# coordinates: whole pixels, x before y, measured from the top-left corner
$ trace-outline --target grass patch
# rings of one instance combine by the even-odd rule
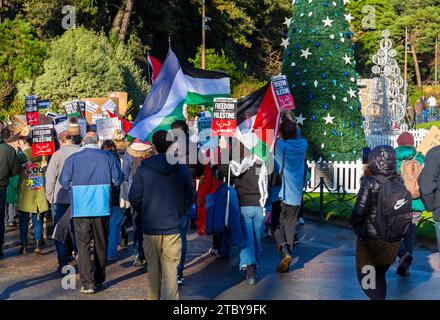
[[[347,221],[351,214],[357,198],[353,195],[346,195],[345,199],[346,203],[337,200],[332,196],[328,194],[324,194],[324,216],[325,220],[342,219]],[[428,212],[423,212],[418,224],[417,233],[417,237],[433,240],[436,240],[435,224],[432,218],[432,213]],[[314,214],[319,215],[319,203],[320,193],[309,193],[310,197],[304,194],[304,207],[306,211]]]
[[[416,129],[428,129],[428,130],[433,126],[435,125],[436,126],[440,128],[440,121],[434,121],[425,123],[418,124],[416,125]]]

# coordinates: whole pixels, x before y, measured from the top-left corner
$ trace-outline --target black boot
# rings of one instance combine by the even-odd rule
[[[399,265],[397,269],[397,274],[403,277],[409,276],[409,270],[412,263],[413,259],[412,255],[410,253],[406,253],[403,257],[400,258]]]
[[[20,247],[19,254],[27,254],[27,245],[23,245],[23,243]]]
[[[256,265],[254,264],[250,265],[249,264],[246,268],[246,278],[248,282],[248,284],[253,285],[256,283]]]
[[[287,272],[289,269],[290,264],[292,259],[290,249],[288,245],[287,244],[283,244],[280,248],[280,262],[278,268],[277,267],[278,272],[283,273]]]
[[[40,240],[36,240],[35,244],[35,248],[34,253],[36,255],[40,255],[41,253],[41,242]]]

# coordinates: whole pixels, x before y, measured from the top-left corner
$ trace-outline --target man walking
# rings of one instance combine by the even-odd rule
[[[58,136],[59,143],[61,148],[53,154],[49,163],[46,173],[46,195],[47,199],[51,205],[53,220],[55,225],[58,223],[66,212],[70,204],[70,195],[66,190],[62,188],[59,181],[59,177],[62,171],[66,159],[73,154],[80,151],[80,146],[74,144],[73,136],[66,132],[61,132]],[[55,240],[58,262],[58,272],[61,272],[63,267],[68,264],[68,250],[66,244],[60,241]],[[71,241],[74,239],[70,239],[65,241]]]
[[[428,98],[427,103],[429,107],[429,112],[432,119],[435,116],[436,112],[436,108],[437,104],[436,99],[434,96],[435,95],[431,95],[429,99]]]
[[[72,216],[74,223],[75,238],[78,250],[78,264],[82,286],[80,292],[87,294],[92,294],[103,284],[106,275],[105,271],[108,240],[108,226],[111,207],[110,191],[112,186],[119,186],[123,181],[123,175],[118,161],[110,152],[101,150],[98,145],[99,139],[95,132],[88,132],[84,138],[81,150],[67,158],[59,180],[62,187],[67,190],[71,190],[72,204]],[[90,254],[90,248],[92,239],[94,243],[94,259],[95,271],[92,273],[92,264]]]
[[[153,142],[157,155],[143,161],[135,174],[129,194],[129,200],[135,211],[140,212],[142,216],[144,239],[143,244],[148,266],[148,296],[150,300],[178,300],[177,269],[181,256],[182,246],[179,227],[182,218],[190,208],[194,199],[191,176],[187,166],[180,164],[170,164],[167,160],[167,150],[171,145],[171,141],[167,141],[167,131],[159,130],[153,136]]]
[[[9,129],[3,128],[0,135],[0,259],[3,255],[2,247],[4,243],[5,225],[5,215],[6,201],[7,189],[9,178],[14,176],[18,173],[20,168],[16,153],[14,149],[6,143],[4,137],[11,134],[9,134]]]

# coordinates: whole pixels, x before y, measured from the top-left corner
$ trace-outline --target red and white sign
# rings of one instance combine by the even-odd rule
[[[229,98],[215,98],[214,101],[213,107],[212,126],[211,131],[213,136],[235,137],[236,133],[237,123],[237,100]]]
[[[25,111],[27,124],[31,126],[38,125],[39,121],[39,116],[38,107],[37,96],[32,95],[34,96],[26,96],[25,99]]]
[[[40,126],[34,126],[32,129],[32,156],[34,157],[43,156],[47,156],[51,155],[55,152],[54,133],[54,125],[42,125]]]
[[[275,95],[278,104],[281,111],[295,110],[295,106],[293,97],[290,91],[289,86],[286,75],[280,75],[282,76],[273,77],[271,82]]]

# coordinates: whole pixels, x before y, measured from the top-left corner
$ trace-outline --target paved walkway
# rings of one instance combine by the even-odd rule
[[[366,299],[356,279],[354,264],[355,239],[351,230],[339,227],[306,221],[306,225],[298,228],[301,242],[294,249],[294,264],[288,274],[277,274],[275,270],[278,260],[273,241],[266,238],[263,242],[262,263],[258,270],[258,277],[256,286],[249,286],[238,271],[238,258],[224,259],[207,253],[212,241],[210,237],[190,233],[187,264],[185,272],[185,284],[181,288],[181,298],[189,300],[202,299],[351,299]],[[90,296],[80,294],[78,290],[63,290],[61,284],[61,277],[54,271],[57,267],[55,250],[52,241],[49,241],[41,256],[30,254],[23,256],[17,256],[17,247],[18,231],[7,232],[6,240],[7,246],[6,257],[0,260],[0,299],[143,299],[146,295],[146,268],[133,268],[131,247],[120,251],[120,260],[109,265],[104,290]],[[438,266],[438,254],[425,249],[417,248],[411,276],[407,278],[400,278],[396,275],[394,266],[388,273],[388,299],[440,299],[440,274]]]

